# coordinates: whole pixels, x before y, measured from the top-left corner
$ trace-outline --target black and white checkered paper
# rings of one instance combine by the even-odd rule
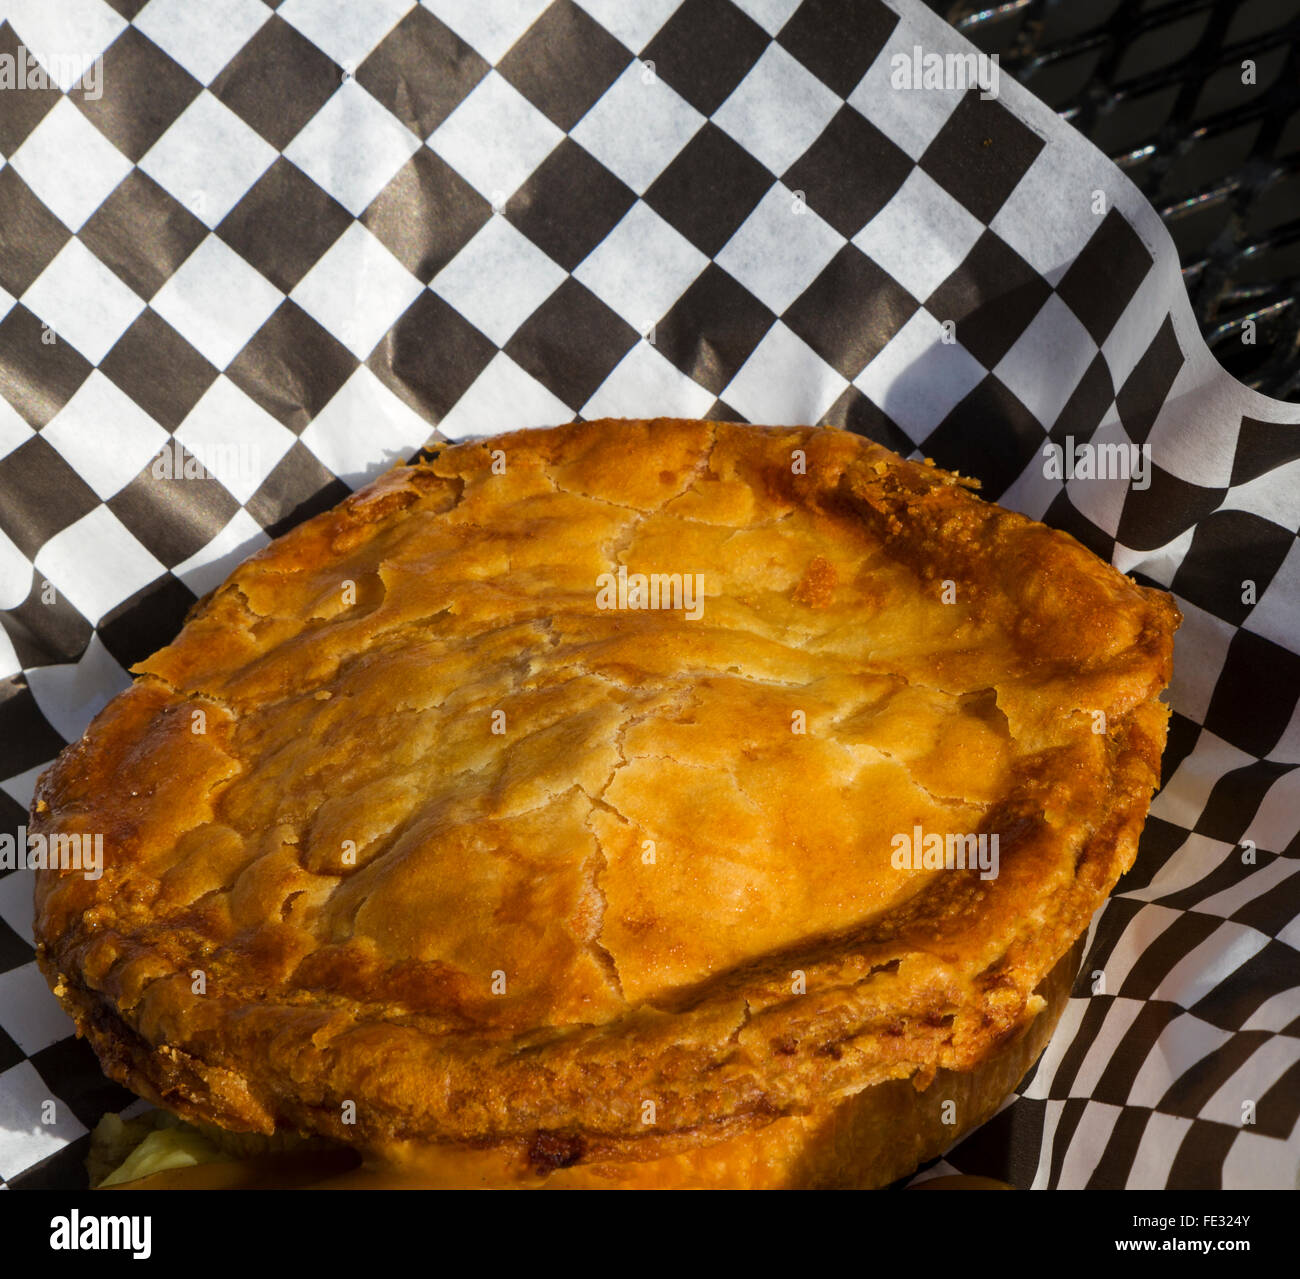
[[[1294,1187],[1300,1144],[1300,409],[1250,393],[1219,369],[1197,333],[1172,246],[1152,209],[1092,147],[1007,77],[998,92],[895,87],[895,57],[970,48],[916,0],[121,0],[6,0],[0,53],[28,77],[0,94],[0,823],[16,834],[40,771],[129,680],[127,668],[173,636],[187,607],[251,551],[426,442],[600,416],[710,416],[773,423],[832,422],[982,479],[985,495],[1065,530],[1139,580],[1172,589],[1182,609],[1165,776],[1134,868],[1096,920],[1076,993],[1038,1069],[995,1119],[918,1175],[962,1170],[1034,1187]],[[0,877],[0,1178],[12,1186],[80,1186],[87,1133],[103,1112],[132,1102],[76,1040],[31,959],[31,872]],[[1069,441],[1150,445],[1151,485],[1045,476],[1043,445]],[[181,479],[156,475],[160,456],[180,467]]]

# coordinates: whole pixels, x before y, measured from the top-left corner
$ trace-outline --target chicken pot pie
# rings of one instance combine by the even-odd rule
[[[1036,1057],[1074,978],[1072,947],[1133,857],[1160,766],[1176,609],[1166,594],[1136,585],[1066,535],[977,499],[972,483],[839,430],[610,419],[460,444],[387,475],[258,552],[193,609],[177,640],[134,668],[136,677],[39,781],[30,829],[47,836],[103,834],[103,875],[51,870],[38,874],[36,931],[41,969],[112,1077],[178,1116],[233,1133],[309,1135],[345,1144],[408,1185],[878,1185],[904,1174],[992,1112]]]

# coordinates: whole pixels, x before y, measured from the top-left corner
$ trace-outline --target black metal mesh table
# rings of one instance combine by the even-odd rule
[[[1300,0],[1017,0],[989,7],[972,0],[927,0],[932,7],[987,53],[998,53],[1002,70],[1020,80],[1114,159],[1160,212],[1177,245],[1189,294],[1203,333],[1222,365],[1246,384],[1272,396],[1300,402]]]

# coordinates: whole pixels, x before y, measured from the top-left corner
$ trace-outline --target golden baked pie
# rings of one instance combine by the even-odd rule
[[[236,1133],[307,1133],[349,1145],[413,1184],[636,1185],[874,1185],[903,1175],[995,1109],[1037,1054],[1073,977],[1069,952],[1133,856],[1160,765],[1176,609],[1166,594],[1136,585],[1066,535],[977,499],[966,481],[839,430],[610,419],[465,443],[387,475],[253,555],[193,610],[177,640],[134,668],[137,677],[40,780],[31,828],[46,835],[103,833],[103,876],[47,870],[37,880],[38,960],[110,1076],[178,1115]]]

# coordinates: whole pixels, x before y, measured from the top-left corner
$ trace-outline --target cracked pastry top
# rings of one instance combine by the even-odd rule
[[[1176,609],[1165,594],[1138,586],[1064,534],[977,499],[963,480],[839,430],[610,419],[450,446],[432,461],[396,469],[243,562],[42,778],[33,805],[33,831],[104,834],[103,877],[43,871],[37,885],[38,961],[111,1076],[181,1115],[242,1131],[306,1130],[373,1150],[413,1141],[522,1149],[538,1167],[658,1155],[733,1136],[882,1082],[974,1068],[1035,1015],[1042,981],[1131,862],[1159,768]],[[999,873],[895,866],[896,836],[996,833]],[[597,581],[623,567],[631,574],[700,575],[702,609],[600,607]]]

